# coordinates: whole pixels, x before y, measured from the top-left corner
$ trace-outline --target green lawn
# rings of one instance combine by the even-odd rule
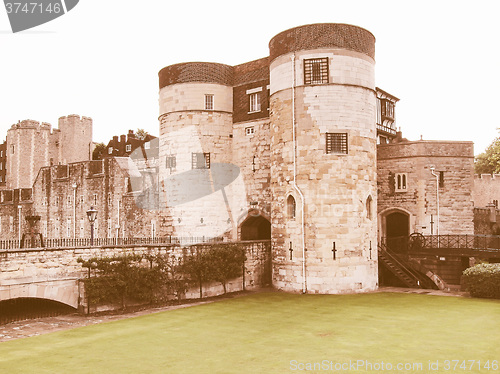
[[[256,294],[175,310],[13,341],[0,343],[0,373],[254,373],[335,372],[335,363],[339,372],[364,372],[362,365],[372,365],[371,373],[386,372],[390,363],[394,372],[445,373],[460,372],[500,373],[494,362],[500,361],[500,301],[406,294],[379,293],[362,295],[301,295],[270,292]],[[420,370],[396,370],[396,364],[422,364]],[[455,370],[445,370],[445,360],[449,360],[450,369],[456,365]],[[323,370],[305,370],[315,364]],[[434,364],[430,371],[429,362]]]

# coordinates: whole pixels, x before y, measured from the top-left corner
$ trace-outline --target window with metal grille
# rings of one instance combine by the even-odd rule
[[[304,59],[304,84],[320,84],[329,82],[329,75],[328,58],[318,58],[314,59]]]
[[[326,133],[326,154],[348,154],[348,133]]]
[[[192,153],[192,169],[209,169],[210,167],[210,153]]]
[[[213,110],[214,108],[214,95],[212,94],[206,94],[205,97],[205,110]]]
[[[176,157],[174,156],[167,156],[166,159],[166,168],[174,169],[176,166]]]

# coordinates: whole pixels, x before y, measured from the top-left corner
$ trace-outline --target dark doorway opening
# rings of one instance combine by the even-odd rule
[[[241,230],[240,240],[244,241],[249,240],[271,240],[271,225],[269,221],[265,218],[261,216],[250,216],[243,222],[240,228]]]
[[[409,217],[407,214],[400,212],[394,212],[386,215],[386,237],[387,245],[392,251],[399,252],[403,251],[405,248],[407,243],[407,239],[409,235]]]

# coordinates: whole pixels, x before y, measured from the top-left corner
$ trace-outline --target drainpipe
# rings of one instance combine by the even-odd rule
[[[431,173],[432,175],[436,177],[436,189],[437,209],[437,215],[436,230],[438,237],[439,235],[440,216],[439,209],[439,177],[434,171],[434,167],[432,166],[430,167]]]
[[[297,146],[296,135],[295,105],[295,87],[296,83],[295,60],[295,54],[292,54],[291,58],[292,68],[292,124],[293,130],[292,134],[293,138],[293,177],[292,184],[294,188],[300,196],[301,200],[301,226],[302,248],[302,264],[303,288],[302,292],[307,294],[306,268],[305,241],[305,218],[304,220],[305,202],[304,195],[296,183],[297,168],[296,157]]]
[[[73,190],[73,230],[73,238],[76,238],[76,196],[77,184],[75,183],[74,182],[72,186]]]

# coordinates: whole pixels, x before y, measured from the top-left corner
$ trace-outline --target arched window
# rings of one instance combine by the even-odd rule
[[[296,203],[295,198],[291,195],[289,195],[287,199],[287,217],[290,219],[295,219],[296,215]]]
[[[366,200],[366,218],[370,219],[371,221],[372,217],[372,203],[373,199],[372,199],[371,195],[369,195]]]

